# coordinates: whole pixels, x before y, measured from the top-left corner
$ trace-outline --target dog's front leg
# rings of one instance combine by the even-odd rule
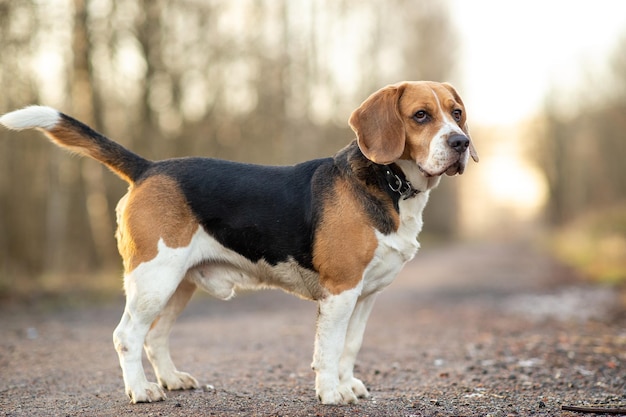
[[[374,304],[377,294],[375,293],[360,298],[356,304],[348,326],[344,349],[339,364],[339,370],[340,384],[350,390],[359,398],[367,398],[369,393],[362,381],[354,377],[353,370],[357,355],[361,347],[366,324]]]
[[[319,301],[317,326],[312,367],[316,374],[316,393],[319,400],[324,404],[347,404],[357,402],[357,397],[348,385],[340,385],[339,374],[339,363],[345,344],[348,325],[361,290],[352,289],[336,295],[331,295]]]

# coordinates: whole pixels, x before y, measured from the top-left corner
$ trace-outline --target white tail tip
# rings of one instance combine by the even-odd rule
[[[40,128],[48,130],[54,127],[58,122],[61,114],[56,110],[52,108],[44,106],[30,106],[25,108],[8,113],[0,117],[0,124],[1,124],[10,129],[17,130],[32,128]]]

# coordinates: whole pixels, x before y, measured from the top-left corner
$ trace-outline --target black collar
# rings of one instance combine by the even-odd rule
[[[399,194],[402,199],[405,200],[412,198],[418,195],[422,191],[413,188],[412,184],[408,181],[400,168],[395,164],[381,166],[388,186],[392,192]]]

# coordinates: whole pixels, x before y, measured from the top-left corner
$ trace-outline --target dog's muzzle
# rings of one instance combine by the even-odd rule
[[[457,174],[463,174],[468,159],[467,155],[468,149],[470,145],[470,140],[466,135],[455,133],[448,136],[447,143],[450,148],[458,154],[458,158],[456,162],[449,166],[445,172],[449,176],[453,176]]]

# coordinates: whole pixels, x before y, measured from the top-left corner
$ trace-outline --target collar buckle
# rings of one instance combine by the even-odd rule
[[[385,170],[384,171],[387,181],[389,187],[393,192],[397,193],[405,200],[415,197],[416,195],[420,193],[420,190],[414,189],[411,183],[406,178],[402,178],[397,174],[393,172],[389,166],[385,166]]]

